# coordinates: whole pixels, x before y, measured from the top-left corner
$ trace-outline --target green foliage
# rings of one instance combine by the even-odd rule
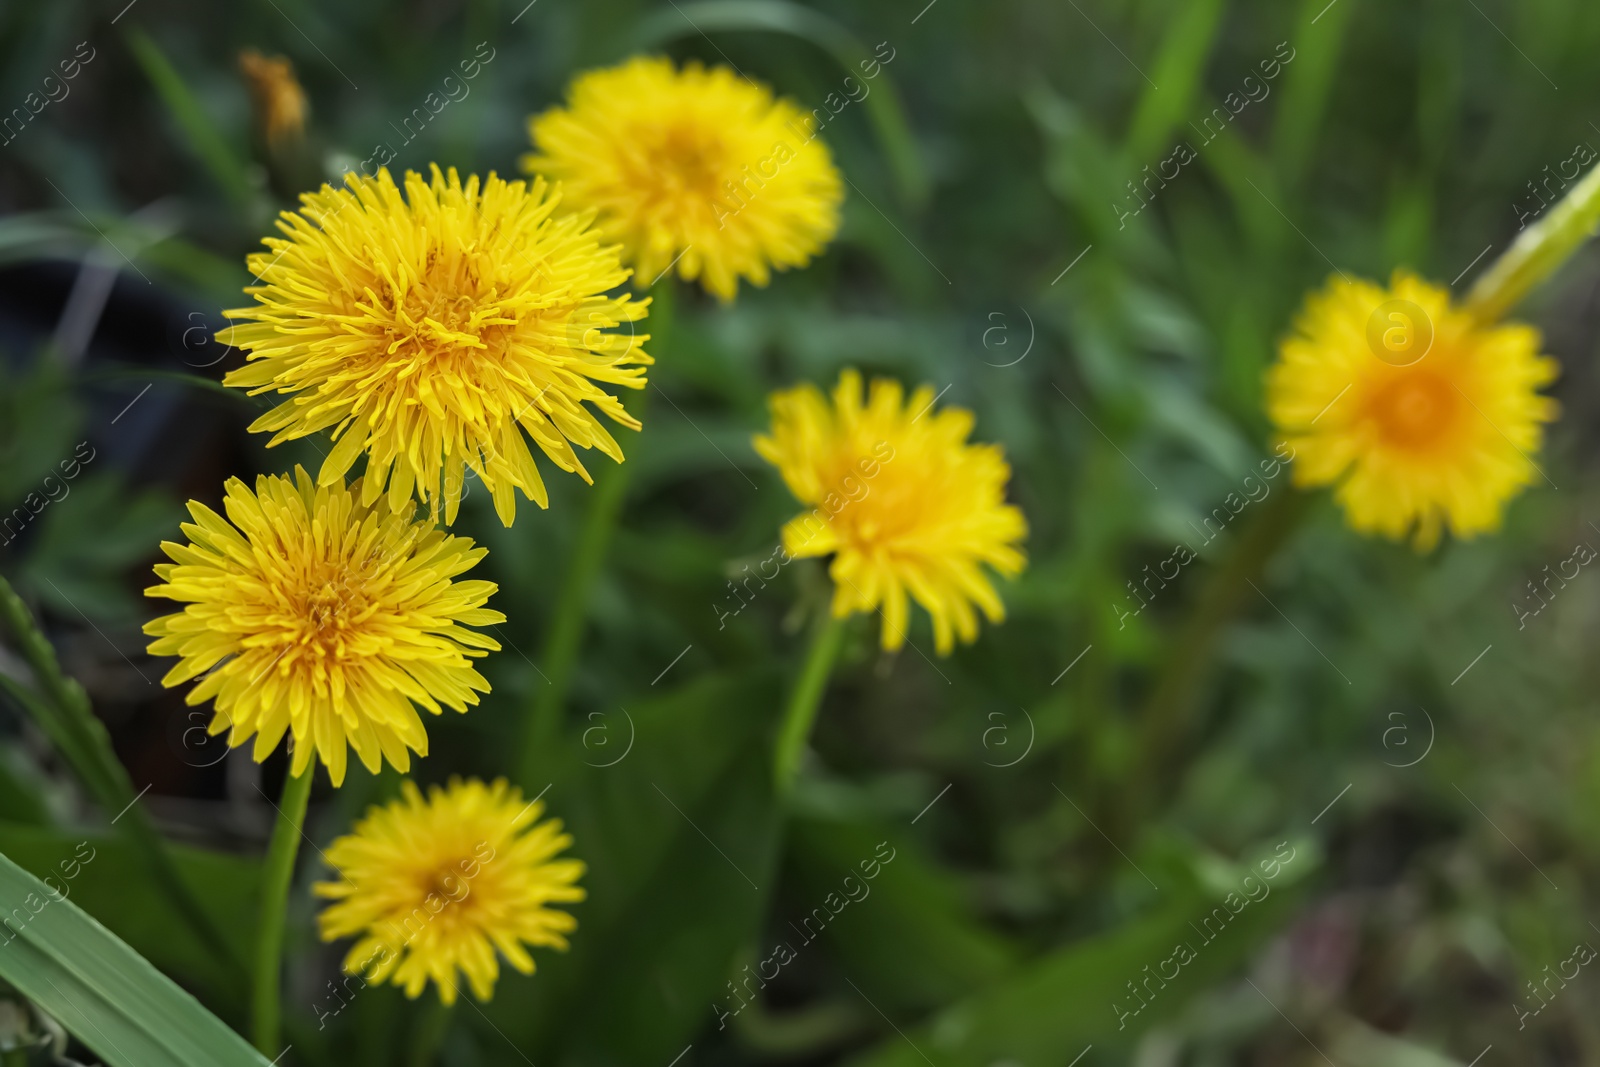
[[[268,1062],[193,998],[72,902],[55,881],[42,881],[0,855],[0,899],[8,904],[5,948],[0,953],[0,976],[72,1031],[109,1066],[136,1067],[161,1063],[193,1067],[257,1067]],[[87,853],[73,852],[72,861],[94,862],[93,848]]]
[[[322,441],[266,449],[242,429],[265,403],[230,391],[179,336],[246,300],[244,260],[292,201],[280,161],[262,158],[235,59],[245,46],[291,57],[310,101],[306,154],[329,182],[389,142],[402,169],[517,172],[527,116],[559,101],[572,74],[641,49],[737,67],[810,108],[828,109],[880,41],[896,56],[822,135],[849,180],[841,236],[821,259],[723,307],[684,286],[654,353],[642,434],[618,433],[628,466],[597,460],[595,488],[548,469],[552,505],[502,529],[476,485],[457,525],[485,546],[503,650],[483,662],[494,691],[468,715],[432,718],[418,780],[509,774],[565,822],[588,869],[571,946],[449,1015],[440,1061],[448,1066],[849,1062],[865,1067],[1323,1062],[1426,1064],[1600,1061],[1584,975],[1520,1030],[1514,1004],[1591,930],[1600,858],[1600,737],[1593,716],[1600,582],[1547,577],[1580,541],[1600,545],[1594,510],[1594,249],[1587,247],[1519,309],[1566,368],[1540,480],[1513,503],[1498,535],[1425,553],[1352,535],[1326,494],[1294,491],[1287,469],[1136,616],[1130,588],[1200,526],[1271,450],[1262,378],[1306,291],[1336,272],[1381,279],[1403,265],[1465,294],[1516,238],[1522,215],[1577,141],[1600,145],[1600,8],[1571,1],[925,0],[894,6],[776,0],[394,3],[91,6],[76,1],[0,10],[0,118],[86,38],[100,55],[0,155],[0,265],[46,275],[40,259],[97,257],[125,269],[85,362],[69,365],[51,343],[54,309],[0,308],[0,517],[28,510],[27,530],[0,548],[0,569],[55,648],[47,671],[11,631],[0,653],[0,904],[88,840],[97,858],[0,956],[2,976],[107,1062],[259,1062],[216,1021],[243,1028],[268,801],[280,769],[189,750],[190,711],[154,683],[169,666],[141,654],[150,570],[190,495],[216,505],[222,479],[319,463]],[[796,506],[750,446],[772,389],[834,379],[843,366],[931,384],[1004,448],[1030,529],[1028,571],[1002,590],[1009,618],[943,660],[920,613],[902,654],[880,653],[876,616],[849,625],[791,794],[773,791],[773,746],[831,583],[815,560],[751,582]],[[318,942],[307,884],[329,873],[316,852],[398,784],[356,769],[338,794],[316,793],[286,916],[285,1062],[337,1067],[424,1059],[428,1014],[392,987],[363,989],[335,1013],[326,998],[344,948]],[[1300,849],[1296,865],[1123,1028],[1129,981],[1158,965],[1278,841]],[[497,51],[470,90],[413,137],[397,128],[483,40]],[[101,450],[61,498],[33,510],[83,440]],[[589,509],[603,489],[618,506],[608,543],[590,541]],[[896,854],[855,900],[843,886],[882,844]],[[147,382],[172,406],[112,420]],[[534,707],[549,710],[547,744],[523,758]],[[1181,144],[1195,152],[1174,179],[1149,179]],[[781,943],[795,952],[775,978],[755,980]],[[574,650],[554,698],[550,648]],[[562,597],[577,564],[593,563],[593,584]],[[1271,90],[1234,113],[1248,75]],[[164,322],[131,329],[130,304]]]
[[[67,829],[0,823],[0,851],[23,869],[40,878],[60,878],[59,863],[74,856],[81,842],[95,855],[84,871],[87,876],[71,880],[69,897],[135,951],[190,988],[205,991],[207,1000],[236,1021],[242,1018],[243,990],[237,973],[226,967],[197,935],[170,894],[151,881],[143,868],[144,860],[126,840],[94,832],[84,836]],[[252,910],[257,890],[257,861],[189,847],[173,846],[174,865],[188,882],[207,887],[201,903],[240,959],[245,957],[253,943]]]
[[[632,1062],[672,1055],[704,1028],[708,1003],[721,991],[733,953],[756,938],[773,885],[780,837],[765,753],[771,750],[770,719],[761,709],[774,707],[780,693],[771,674],[730,674],[704,678],[590,721],[548,784],[547,800],[583,847],[588,898],[579,912],[582,933],[568,954],[547,958],[531,980],[508,980],[490,1015],[508,1036],[538,1059]],[[518,987],[536,994],[531,1006]]]
[[[130,26],[126,36],[131,50],[182,131],[190,149],[234,202],[242,203],[250,193],[243,165],[177,71],[158,46],[141,30]]]

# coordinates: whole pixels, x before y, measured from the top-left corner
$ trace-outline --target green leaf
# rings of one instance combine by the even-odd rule
[[[83,375],[81,380],[88,382],[113,381],[133,381],[148,382],[153,380],[174,383],[228,398],[241,403],[250,411],[259,411],[271,406],[270,402],[250,395],[241,389],[227,387],[218,379],[183,371],[128,366],[124,367],[113,367]]]
[[[823,925],[830,950],[874,1002],[886,1006],[933,1006],[967,996],[1010,971],[1015,962],[1015,949],[973,917],[954,878],[932,864],[903,832],[864,822],[812,817],[793,820],[791,848],[802,900],[823,908],[828,894],[865,893],[859,900],[845,905]],[[892,848],[891,862],[879,865],[879,877],[864,881],[860,863],[873,860],[880,841]],[[854,891],[842,885],[847,875],[854,877]],[[809,933],[804,915],[794,918]]]
[[[1235,970],[1281,923],[1300,899],[1296,891],[1317,861],[1315,847],[1308,841],[1295,841],[1301,855],[1294,870],[1258,902],[1247,903],[1208,940],[1198,927],[1220,902],[1197,882],[1165,886],[1172,900],[1160,910],[1044,956],[1011,977],[941,1011],[919,1028],[906,1027],[853,1061],[854,1067],[941,1067],[986,1067],[998,1061],[1025,1063],[1066,1062],[1088,1044],[1130,1052],[1133,1039]],[[1191,945],[1194,955],[1172,980],[1148,987],[1155,992],[1141,1011],[1126,983],[1141,983],[1172,956],[1179,943]]]
[[[40,514],[38,537],[17,577],[17,587],[66,618],[79,611],[88,619],[133,624],[148,616],[148,601],[128,591],[127,573],[150,556],[150,546],[157,544],[186,517],[178,503],[155,492],[127,489],[122,473],[111,469],[97,471],[91,468],[75,481],[59,479],[62,495]]]
[[[21,752],[14,748],[2,748],[0,752],[0,818],[11,819],[30,825],[46,825],[49,820],[49,812],[37,772],[22,756]]]
[[[10,938],[0,948],[0,976],[64,1025],[110,1067],[265,1067],[270,1062],[153,966],[64,895],[0,855],[0,907],[5,909],[3,932]]]
[[[176,69],[157,45],[137,27],[130,26],[126,32],[129,45],[140,65],[169,109],[188,141],[189,147],[236,204],[244,203],[250,197],[250,186],[244,168]]]
[[[125,767],[118,759],[104,724],[94,713],[82,685],[62,673],[55,651],[35,624],[31,613],[4,577],[0,575],[0,622],[16,641],[32,673],[37,692],[7,674],[0,674],[0,684],[36,721],[68,759],[87,788],[107,811],[118,810],[113,822],[126,816],[121,831],[141,852],[154,874],[183,905],[184,915],[220,956],[237,961],[237,956],[196,901],[192,888],[178,875],[164,842],[144,808],[140,808]]]
[[[168,235],[162,235],[140,249],[140,260],[154,266],[196,290],[218,300],[222,307],[242,302],[239,291],[254,278],[244,267],[242,258],[219,256],[189,241]]]
[[[1162,143],[1190,112],[1196,94],[1202,87],[1202,76],[1221,22],[1223,0],[1197,0],[1179,7],[1168,28],[1154,68],[1153,84],[1147,84],[1135,114],[1126,146],[1126,154],[1130,167],[1135,170],[1157,153],[1165,154],[1173,145]]]
[[[1297,24],[1288,38],[1292,43],[1294,61],[1286,66],[1283,93],[1273,132],[1275,159],[1284,188],[1297,193],[1309,167],[1336,76],[1348,25],[1357,5],[1355,0],[1326,5],[1325,0],[1303,0]]]
[[[1121,186],[1128,179],[1125,165],[1077,104],[1042,80],[1035,80],[1022,98],[1042,138],[1044,154],[1044,179],[1048,187],[1063,203],[1076,209],[1090,233],[1091,243],[1110,242],[1126,243],[1143,252],[1148,245],[1148,238],[1141,238],[1142,230],[1119,220],[1117,203],[1126,195]]]
[[[55,212],[35,212],[12,215],[0,220],[0,265],[53,257],[72,258],[80,256],[97,238],[78,216]]]
[[[570,853],[586,863],[587,900],[572,907],[579,924],[568,953],[541,953],[535,976],[504,975],[489,1014],[503,1034],[538,1062],[666,1062],[714,1019],[712,1001],[721,996],[738,950],[752,943],[774,886],[779,824],[770,778],[770,736],[781,694],[770,673],[702,677],[655,700],[639,700],[579,724],[567,740],[566,764],[544,794],[549,814],[562,819],[575,839]],[[523,783],[530,796],[546,789],[546,783]],[[487,1043],[501,1040],[486,1030]]]
[[[60,878],[59,864],[85,841],[96,853],[84,877],[71,882],[70,898],[156,966],[202,991],[218,1010],[242,1009],[244,992],[239,973],[209,951],[169,895],[150,876],[147,863],[128,841],[118,837],[0,821],[0,852],[35,876]],[[252,948],[259,863],[255,860],[181,845],[168,845],[174,863],[187,882],[208,887],[200,902],[240,958],[246,958]]]
[[[53,649],[34,625],[31,614],[5,578],[0,575],[0,632],[9,631],[22,649],[38,691],[9,673],[0,673],[0,687],[26,711],[64,757],[93,796],[107,807],[127,802],[133,795],[124,770],[110,754],[111,746],[103,724],[93,716],[81,687],[61,674]]]
[[[44,479],[52,475],[60,477],[59,463],[73,460],[74,445],[84,421],[83,403],[71,393],[60,366],[54,361],[42,358],[25,368],[0,367],[0,512],[12,522],[0,528],[0,546],[10,546],[21,532],[12,510],[24,505],[31,494],[41,501],[49,494]],[[38,514],[29,507],[27,513]]]

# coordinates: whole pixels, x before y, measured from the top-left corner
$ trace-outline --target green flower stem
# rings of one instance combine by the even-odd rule
[[[590,596],[608,550],[631,478],[631,467],[626,463],[605,471],[595,487],[575,551],[567,565],[554,610],[551,626],[539,658],[541,676],[535,676],[532,702],[527,721],[518,776],[525,785],[533,781],[547,754],[561,736],[565,707],[587,619]]]
[[[1182,750],[1190,729],[1189,715],[1211,662],[1213,651],[1234,618],[1260,596],[1254,588],[1271,559],[1299,525],[1313,497],[1299,490],[1284,490],[1265,505],[1216,570],[1184,624],[1147,697],[1140,718],[1137,765],[1132,780],[1143,784],[1133,792],[1134,803],[1147,806],[1157,803],[1169,793],[1175,777],[1172,761]],[[1118,826],[1137,826],[1143,811],[1128,811]]]
[[[418,1012],[407,1062],[409,1067],[432,1067],[438,1060],[441,1047],[448,1032],[453,1015],[453,1005],[446,1005],[435,996],[430,998],[424,1007]]]
[[[574,553],[567,566],[538,663],[516,767],[518,781],[530,786],[539,776],[551,750],[561,737],[567,700],[587,620],[591,595],[609,548],[636,465],[625,462],[603,472],[590,496],[590,505]],[[674,314],[674,288],[670,276],[652,290],[651,312],[645,322],[649,328],[649,347],[653,355],[669,350]],[[642,421],[648,400],[648,387],[632,406],[634,415]]]
[[[1574,187],[1567,196],[1527,229],[1475,284],[1466,303],[1484,321],[1498,320],[1519,303],[1529,292],[1559,269],[1581,245],[1591,237],[1600,223],[1600,166],[1596,166]]]
[[[791,790],[797,776],[802,752],[808,740],[831,672],[842,646],[846,628],[844,619],[835,618],[829,610],[816,625],[805,661],[785,712],[775,750],[774,781],[777,792],[782,796]]]
[[[29,667],[38,691],[7,675],[0,673],[0,685],[28,712],[101,807],[113,815],[118,830],[128,838],[208,950],[243,977],[245,967],[202,907],[172,860],[166,844],[143,807],[101,721],[94,714],[87,694],[77,682],[63,674],[52,646],[37,626],[26,606],[5,578],[0,576],[0,625],[12,636]]]
[[[262,872],[260,907],[251,1004],[252,1032],[256,1048],[268,1057],[280,1054],[281,1004],[281,965],[288,896],[308,805],[315,768],[314,761],[303,773],[286,780]]]

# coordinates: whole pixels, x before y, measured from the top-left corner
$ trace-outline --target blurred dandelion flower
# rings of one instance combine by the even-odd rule
[[[520,791],[501,778],[492,784],[452,777],[447,788],[432,787],[426,800],[412,781],[402,783],[403,797],[382,808],[371,808],[351,834],[335,840],[324,853],[340,880],[315,884],[314,894],[336,901],[318,915],[323,941],[359,937],[345,958],[344,969],[371,982],[391,981],[415,999],[432,978],[445,1005],[454,1003],[458,990],[457,971],[464,974],[478,1000],[490,1000],[499,972],[496,950],[520,973],[533,974],[536,964],[524,945],[566,949],[577,920],[547,904],[582,901],[586,891],[576,883],[586,870],[582,861],[552,859],[573,843],[558,819],[538,823],[544,804],[524,802]]]
[[[250,91],[256,127],[264,143],[271,149],[276,150],[303,135],[307,110],[306,96],[295,76],[292,62],[285,56],[266,57],[254,48],[242,50],[238,57],[239,68]]]
[[[287,730],[294,737],[292,774],[301,775],[316,752],[337,786],[345,776],[348,744],[371,772],[379,772],[383,757],[402,772],[409,768],[409,749],[426,756],[428,741],[414,702],[439,715],[442,703],[464,713],[490,686],[469,662],[500,646],[491,637],[463,628],[504,622],[502,613],[482,607],[497,586],[484,580],[451,581],[487,554],[468,539],[359,502],[358,485],[319,486],[298,466],[293,476],[261,476],[253,493],[239,478],[226,482],[225,518],[198,501],[188,503],[194,523],[181,526],[190,544],[162,543],[171,562],[154,567],[162,583],[146,590],[146,595],[184,602],[185,610],[146,623],[150,654],[182,657],[162,681],[168,688],[205,675],[185,697],[190,706],[216,698],[211,734],[228,730],[230,747],[255,737],[254,757],[259,763],[274,750]]]
[[[637,57],[619,66],[583,73],[570,86],[568,107],[555,107],[529,120],[535,151],[523,158],[523,168],[560,181],[573,204],[598,210],[598,225],[608,238],[622,241],[640,279],[648,285],[676,264],[681,278],[700,281],[723,302],[734,299],[740,277],[765,287],[773,270],[804,266],[837,232],[843,185],[826,146],[814,136],[812,115],[724,66],[707,69],[693,62],[678,71],[669,59]]]
[[[643,389],[646,336],[610,329],[644,318],[647,303],[608,293],[628,278],[615,247],[601,245],[584,216],[553,216],[559,199],[544,184],[460,177],[434,167],[431,183],[408,171],[405,200],[385,169],[376,178],[348,177],[349,188],[304,194],[300,212],[284,212],[278,225],[287,238],[267,238],[247,266],[265,284],[247,289],[258,304],[224,313],[245,323],[220,332],[219,339],[247,350],[250,362],[223,379],[230,386],[295,395],[254,421],[251,430],[276,432],[270,445],[332,429],[335,443],[317,475],[321,486],[339,482],[363,452],[369,454],[361,503],[371,505],[387,489],[392,510],[404,511],[414,491],[450,524],[456,516],[468,467],[484,482],[506,527],[514,521],[516,488],[545,508],[549,499],[523,433],[561,469],[591,479],[571,447],[596,448],[621,463],[623,452],[584,402],[632,430],[640,425],[598,382]]]
[[[970,644],[978,632],[975,604],[992,623],[1004,620],[1004,608],[981,564],[1012,577],[1024,570],[1025,557],[1017,544],[1027,533],[1021,510],[1004,502],[1010,469],[999,446],[967,443],[974,421],[972,413],[955,407],[933,412],[934,389],[921,387],[904,403],[902,386],[894,380],[874,379],[864,405],[860,373],[849,369],[841,375],[830,406],[821,391],[809,384],[771,396],[772,432],[753,441],[758,454],[778,468],[795,498],[813,509],[784,525],[783,549],[793,558],[835,554],[829,570],[836,584],[832,608],[835,618],[879,609],[883,613],[882,648],[895,651],[906,641],[909,593],[932,617],[938,653],[950,654],[956,637]]]
[[[1543,425],[1557,417],[1557,403],[1537,392],[1559,374],[1556,362],[1540,355],[1539,331],[1522,323],[1489,323],[1452,304],[1449,291],[1398,270],[1387,289],[1371,282],[1331,279],[1325,289],[1310,296],[1267,379],[1267,410],[1280,435],[1295,451],[1294,480],[1301,487],[1332,485],[1352,529],[1400,540],[1409,534],[1418,550],[1435,546],[1445,526],[1458,538],[1498,529],[1504,504],[1540,474],[1532,456],[1542,447]]]

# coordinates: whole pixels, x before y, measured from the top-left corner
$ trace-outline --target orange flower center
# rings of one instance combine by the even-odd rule
[[[422,894],[424,900],[430,895],[435,896],[441,900],[458,903],[465,898],[465,879],[459,871],[459,866],[447,865],[429,870],[423,879]]]
[[[279,638],[290,646],[298,646],[316,659],[344,660],[350,654],[349,645],[367,630],[378,607],[368,586],[380,576],[384,557],[375,551],[366,556],[306,561],[297,580],[298,587],[288,591],[278,602]]]
[[[480,292],[480,271],[476,256],[469,252],[459,256],[453,266],[447,265],[437,252],[430,253],[421,277],[412,283],[390,310],[393,320],[384,330],[391,340],[401,342],[397,350],[422,361],[444,355],[472,360],[481,355],[500,356],[511,327],[499,322],[484,321],[498,316],[480,314],[485,304],[492,301],[492,291],[487,300]],[[472,340],[488,345],[487,350],[475,347]],[[386,360],[389,353],[379,353]]]
[[[482,919],[473,880],[465,875],[463,868],[472,869],[470,856],[457,860],[416,872],[414,885],[417,894],[414,900],[399,904],[397,908],[413,921],[407,932],[416,933],[415,924],[425,914],[425,924],[438,924],[441,934],[475,926]]]
[[[1455,385],[1447,378],[1430,370],[1409,369],[1375,394],[1370,409],[1385,443],[1409,450],[1421,450],[1434,446],[1453,423],[1464,399]]]
[[[321,654],[336,654],[350,634],[357,619],[365,613],[365,596],[345,582],[324,582],[321,587],[305,594],[301,606],[302,623],[298,628],[297,643],[314,647]],[[360,604],[352,604],[352,599],[359,600]]]

